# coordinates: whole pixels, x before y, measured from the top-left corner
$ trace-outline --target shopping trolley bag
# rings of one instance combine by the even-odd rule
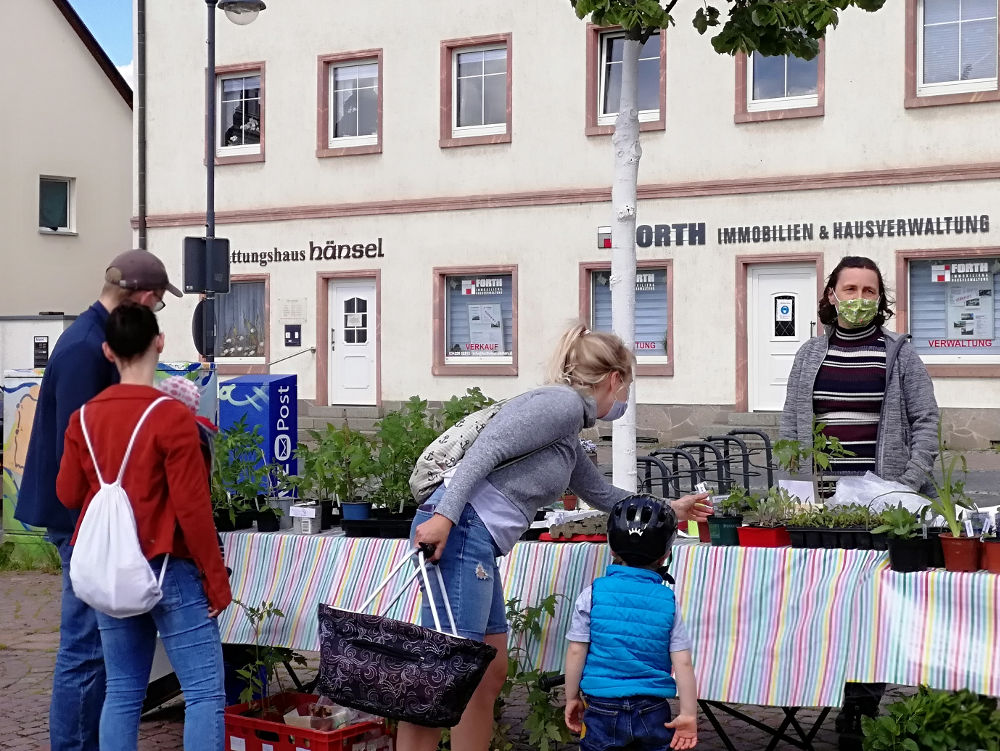
[[[458,723],[464,710],[496,652],[493,646],[458,636],[440,569],[433,565],[451,627],[451,634],[442,631],[433,597],[428,597],[435,626],[434,630],[383,616],[419,573],[423,577],[425,598],[431,590],[423,550],[414,550],[395,567],[359,609],[363,612],[401,568],[416,556],[418,565],[379,615],[341,610],[321,603],[318,610],[321,652],[318,691],[340,704],[381,716],[430,727],[452,727]]]

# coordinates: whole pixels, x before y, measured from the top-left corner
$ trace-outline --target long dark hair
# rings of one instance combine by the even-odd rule
[[[881,271],[875,262],[866,257],[858,256],[844,256],[833,270],[829,276],[818,304],[818,315],[821,322],[827,325],[834,325],[838,318],[836,308],[829,302],[829,293],[836,287],[841,269],[848,268],[867,269],[875,272],[878,278],[879,304],[874,322],[876,326],[881,327],[895,314],[890,306],[894,304],[894,300],[889,299]]]

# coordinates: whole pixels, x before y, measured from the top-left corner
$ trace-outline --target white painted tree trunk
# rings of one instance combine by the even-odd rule
[[[615,155],[612,200],[613,206],[611,268],[612,329],[632,350],[635,340],[636,220],[638,166],[641,156],[638,115],[638,62],[641,46],[639,41],[626,39],[624,45],[620,104],[612,141]],[[635,387],[630,389],[628,411],[613,423],[613,483],[620,488],[634,492],[637,486],[636,453]]]

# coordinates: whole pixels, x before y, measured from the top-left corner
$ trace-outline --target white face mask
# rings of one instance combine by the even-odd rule
[[[609,410],[608,413],[599,419],[606,421],[613,421],[623,416],[628,408],[628,401],[615,401]]]

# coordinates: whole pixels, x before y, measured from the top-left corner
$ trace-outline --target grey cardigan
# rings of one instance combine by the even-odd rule
[[[594,400],[584,396],[569,386],[555,385],[536,389],[513,398],[490,420],[465,453],[435,510],[456,524],[479,481],[486,479],[524,514],[526,527],[539,507],[554,501],[568,488],[592,505],[609,512],[615,503],[631,494],[608,483],[583,450],[579,441],[579,430],[594,425],[596,409]],[[499,466],[518,457],[526,457],[505,467]]]
[[[883,329],[886,341],[886,384],[878,430],[876,450],[876,474],[885,479],[903,483],[916,490],[929,489],[929,477],[938,453],[938,436],[939,412],[930,377],[918,354],[909,342],[910,337]],[[804,343],[796,354],[789,376],[785,403],[780,422],[779,437],[811,444],[813,425],[813,390],[816,377],[828,351],[828,338],[832,328]]]

